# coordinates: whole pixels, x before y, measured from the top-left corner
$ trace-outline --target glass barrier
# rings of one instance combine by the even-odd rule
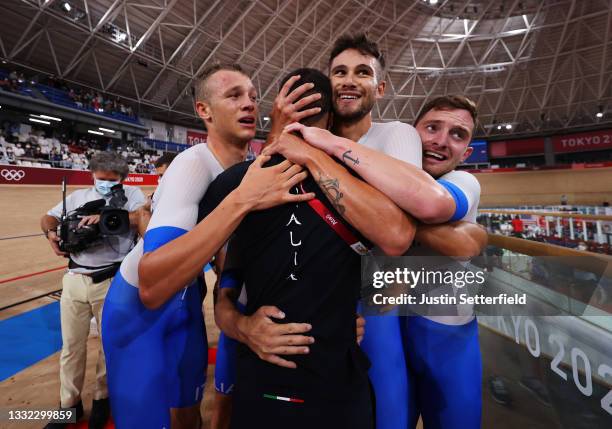
[[[533,256],[498,246],[488,246],[482,258],[472,261],[489,273],[487,286],[508,294],[523,292],[538,305],[554,309],[556,316],[544,316],[524,314],[478,315],[480,344],[483,362],[483,428],[612,428],[612,267],[611,258],[605,256],[577,257],[545,257]]]

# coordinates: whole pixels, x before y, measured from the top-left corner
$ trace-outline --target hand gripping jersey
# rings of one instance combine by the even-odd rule
[[[203,394],[207,362],[207,339],[201,306],[202,296],[196,281],[188,285],[158,309],[148,310],[141,302],[138,293],[138,265],[143,253],[152,251],[191,230],[196,224],[199,204],[209,184],[224,170],[205,144],[199,144],[185,151],[175,158],[162,179],[153,199],[152,216],[144,237],[126,257],[112,283],[105,301],[102,322],[102,338],[106,358],[109,391],[115,424],[118,429],[153,429],[170,428],[170,409],[190,406],[199,402]]]
[[[458,306],[456,316],[415,316],[403,317],[401,328],[411,394],[408,398],[409,428],[416,427],[418,416],[422,416],[425,427],[436,429],[475,429],[480,427],[482,403],[481,395],[482,369],[477,326],[472,306]],[[475,177],[464,171],[452,171],[437,179],[453,196],[456,203],[456,212],[451,220],[461,220],[475,223],[480,195],[480,186]],[[417,247],[409,250],[408,255],[417,253],[421,254],[436,255],[432,250]]]

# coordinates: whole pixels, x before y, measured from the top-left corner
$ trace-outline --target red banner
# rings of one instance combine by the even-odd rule
[[[254,154],[258,156],[261,152],[264,144],[265,144],[265,140],[259,140],[255,139],[250,141],[250,146],[251,150]]]
[[[201,143],[206,143],[207,138],[207,134],[205,133],[187,130],[187,144],[189,145],[193,145]]]
[[[612,129],[607,130],[603,130],[552,137],[552,140],[555,153],[562,153],[598,150],[612,149]]]
[[[527,167],[513,167],[478,169],[466,169],[465,171],[472,173],[494,173],[517,172],[535,171],[552,170],[582,169],[605,168],[612,167],[612,162],[601,162],[599,163],[579,163],[562,165]]]
[[[85,170],[76,170],[53,168],[30,167],[11,165],[0,165],[0,184],[17,185],[60,185],[63,177],[66,177],[68,185],[93,185],[92,177],[90,172]],[[157,176],[153,174],[130,174],[123,183],[136,186],[157,186]]]
[[[544,138],[533,138],[531,139],[527,139],[504,141],[489,142],[489,154],[490,158],[509,157],[524,155],[529,155],[544,154]]]

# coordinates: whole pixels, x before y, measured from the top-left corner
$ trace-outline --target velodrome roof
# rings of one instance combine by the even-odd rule
[[[365,31],[380,44],[387,58],[387,94],[374,111],[375,120],[412,122],[422,105],[431,98],[446,93],[463,93],[476,100],[480,111],[479,136],[540,133],[555,130],[612,124],[612,1],[604,0],[228,0],[68,0],[70,11],[63,0],[4,0],[0,17],[0,55],[8,61],[63,77],[64,79],[134,100],[152,115],[183,124],[195,124],[190,89],[195,76],[214,61],[239,62],[252,77],[261,98],[260,131],[269,127],[263,118],[268,114],[281,77],[294,68],[307,66],[325,69],[331,45],[336,37],[346,32]],[[511,131],[497,127],[511,123]],[[601,109],[604,118],[595,117]]]

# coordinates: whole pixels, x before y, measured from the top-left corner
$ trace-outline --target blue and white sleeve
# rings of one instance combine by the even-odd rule
[[[455,201],[456,207],[455,212],[449,221],[465,220],[471,222],[476,222],[477,211],[480,197],[480,185],[476,178],[470,173],[463,171],[452,171],[438,178],[438,183],[447,189]]]
[[[206,167],[205,163],[195,153],[187,151],[175,158],[165,174],[164,179],[156,192],[155,205],[144,239],[144,252],[151,252],[194,228],[197,222],[198,206],[212,179],[212,174]]]

